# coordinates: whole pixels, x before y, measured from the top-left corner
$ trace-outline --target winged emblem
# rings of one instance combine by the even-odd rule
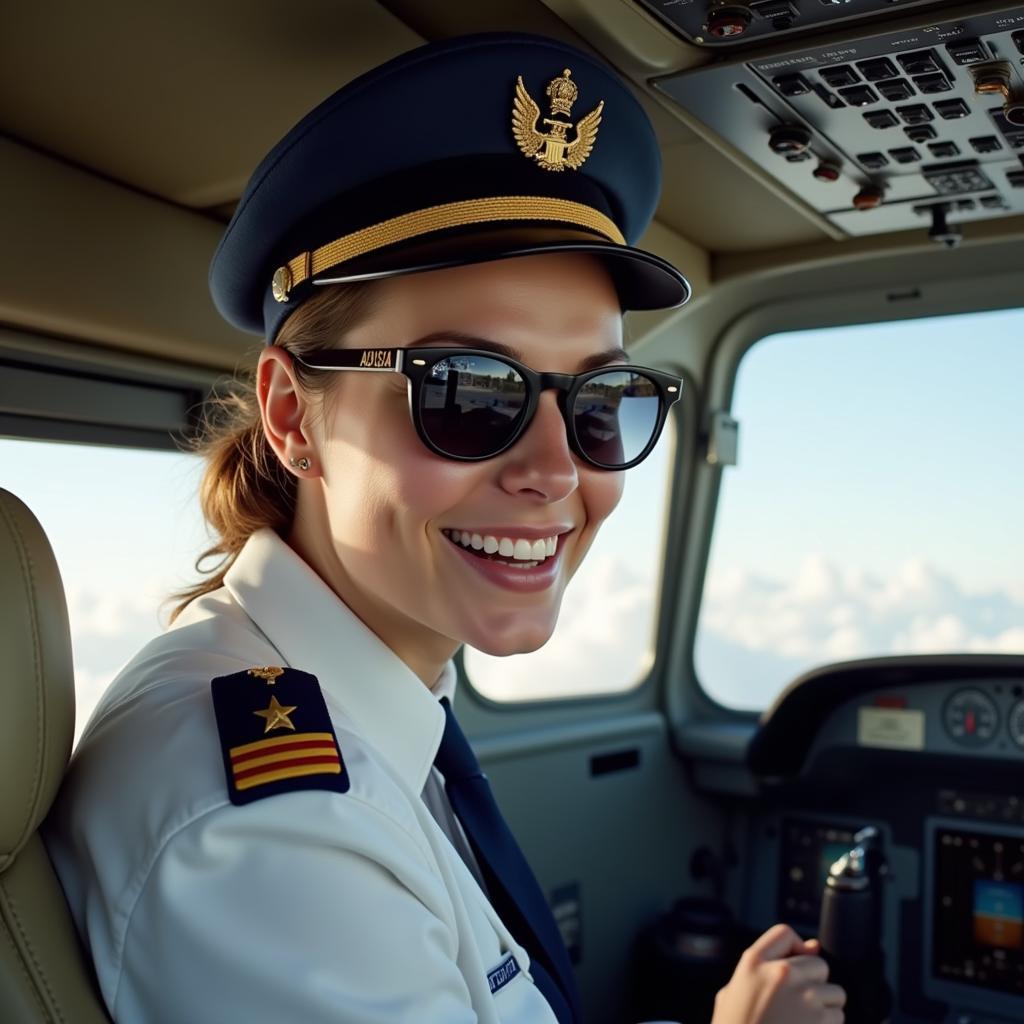
[[[552,128],[547,134],[537,129],[541,110],[526,88],[520,75],[517,80],[512,116],[512,130],[516,141],[523,154],[536,160],[539,166],[550,171],[562,171],[567,168],[578,169],[591,154],[602,117],[603,100],[574,126],[570,122],[544,117],[544,123]],[[567,116],[577,93],[577,86],[569,79],[570,72],[567,68],[561,77],[555,79],[548,85],[547,94],[552,97],[552,113],[564,112]],[[567,137],[567,130],[575,127],[575,138],[570,142]]]

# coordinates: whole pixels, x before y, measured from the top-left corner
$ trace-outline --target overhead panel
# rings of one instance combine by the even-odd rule
[[[849,235],[862,236],[927,226],[936,240],[952,245],[959,239],[959,223],[1024,214],[1024,5],[1017,4],[956,19],[801,49],[774,48],[770,56],[733,56],[687,73],[655,80],[655,86],[762,167],[771,176]]]
[[[842,27],[868,18],[877,23],[880,19],[897,16],[911,10],[949,7],[956,0],[740,0],[640,0],[643,5],[658,15],[692,43],[713,48],[724,48],[780,36],[791,36],[835,26]]]

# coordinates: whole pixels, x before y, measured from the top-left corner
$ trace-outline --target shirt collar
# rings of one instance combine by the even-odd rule
[[[415,793],[423,790],[444,730],[445,716],[438,699],[455,695],[456,672],[452,661],[447,662],[437,681],[429,690],[404,662],[347,607],[325,582],[272,528],[260,528],[251,535],[224,576],[224,586],[280,653],[286,665],[315,674],[328,702],[337,706],[353,723],[357,732],[379,751]]]

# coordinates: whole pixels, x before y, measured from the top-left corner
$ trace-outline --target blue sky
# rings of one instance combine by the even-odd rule
[[[1018,310],[775,335],[756,344],[741,362],[732,411],[740,422],[738,466],[724,470],[695,658],[698,675],[718,699],[733,707],[762,707],[791,678],[818,663],[868,655],[960,651],[1024,652],[1024,412],[1020,395],[1024,372],[1024,312]]]
[[[837,561],[884,573],[910,552],[954,569],[962,584],[980,587],[1002,586],[1022,576],[1024,501],[1024,311],[1011,311],[778,335],[758,342],[741,363],[733,409],[740,422],[740,466],[726,471],[717,529],[726,540],[719,554],[722,566],[734,565],[783,577],[808,549],[819,548]]]

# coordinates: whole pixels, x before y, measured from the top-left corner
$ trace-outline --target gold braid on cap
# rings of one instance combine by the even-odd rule
[[[590,230],[618,244],[626,245],[625,238],[612,219],[587,204],[565,199],[531,196],[506,196],[457,201],[433,206],[394,217],[346,235],[312,251],[302,253],[275,271],[272,281],[273,296],[279,303],[287,302],[291,288],[339,264],[392,244],[412,239],[432,231],[478,223],[531,220],[554,220]]]

